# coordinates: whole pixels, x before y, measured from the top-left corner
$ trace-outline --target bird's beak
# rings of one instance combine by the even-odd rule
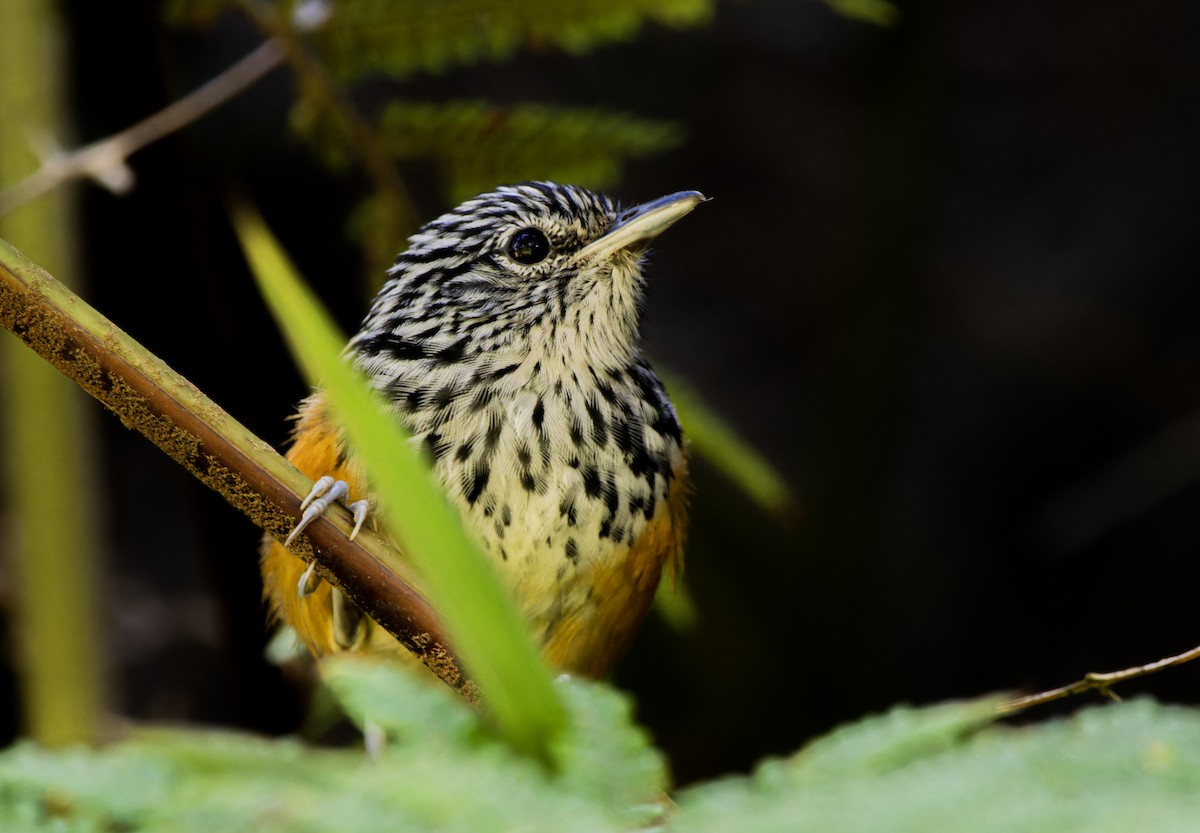
[[[589,243],[576,253],[574,261],[594,260],[606,257],[620,250],[646,244],[707,199],[698,191],[681,191],[634,207],[621,212],[612,225],[603,235]]]

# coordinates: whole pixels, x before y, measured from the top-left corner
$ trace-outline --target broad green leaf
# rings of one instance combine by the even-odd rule
[[[653,820],[662,810],[654,803],[668,781],[663,759],[651,745],[644,731],[633,722],[630,698],[606,685],[561,676],[557,685],[567,707],[569,725],[554,744],[555,772],[549,776],[556,790],[570,792],[606,808],[630,830]],[[492,756],[504,752],[475,711],[443,686],[430,685],[428,679],[414,675],[394,663],[350,656],[333,658],[323,663],[323,676],[351,717],[361,726],[368,721],[386,732],[400,755],[423,755],[427,749],[443,750],[451,746]],[[510,766],[525,765],[514,758]]]
[[[351,833],[389,831],[612,833],[641,829],[663,815],[659,797],[666,780],[662,759],[631,720],[629,699],[604,684],[559,680],[569,712],[569,727],[556,741],[557,772],[549,772],[496,738],[476,712],[446,690],[395,665],[357,656],[332,659],[327,669],[333,687],[355,716],[395,730],[379,753],[369,758],[362,750],[311,749],[293,740],[269,740],[235,732],[144,729],[102,750],[78,749],[51,751],[26,743],[0,753],[0,831],[58,830],[190,833],[194,831],[290,831]]]
[[[428,467],[361,377],[340,357],[345,340],[302,283],[286,256],[256,213],[243,206],[235,212],[234,223],[255,277],[300,366],[311,383],[323,387],[354,448],[360,454],[386,524],[422,577],[431,602],[443,617],[456,649],[485,696],[488,709],[503,734],[516,748],[547,760],[549,748],[565,725],[564,709],[521,619],[435,482]]]
[[[839,730],[792,759],[763,765],[752,777],[729,779],[691,789],[679,797],[679,812],[667,829],[698,833],[739,830],[839,833],[1033,833],[1183,833],[1196,830],[1200,813],[1200,712],[1144,700],[1087,709],[1072,718],[1019,729],[1003,725],[984,727],[995,703],[954,704],[916,711],[904,709]]]
[[[26,743],[0,754],[0,828],[7,833],[18,830],[153,833],[211,833],[215,831],[366,833],[416,831],[503,833],[513,830],[582,833],[622,830],[618,815],[572,792],[561,789],[539,767],[501,747],[467,752],[457,746],[427,747],[419,755],[393,750],[371,760],[360,750],[309,749],[293,741],[275,741],[231,733],[162,730],[140,733],[131,739],[102,750],[49,751]]]

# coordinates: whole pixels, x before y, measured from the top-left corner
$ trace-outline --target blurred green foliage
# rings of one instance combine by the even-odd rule
[[[333,5],[330,19],[313,34],[312,40],[323,60],[344,80],[379,72],[399,77],[417,71],[441,71],[454,66],[509,58],[520,48],[543,50],[551,48],[578,54],[605,43],[634,37],[647,22],[678,27],[706,23],[712,15],[712,0],[545,0],[517,3],[506,0],[408,0],[404,5],[386,0],[343,0]]]
[[[615,184],[624,161],[669,149],[683,138],[679,127],[668,122],[601,110],[577,110],[519,103],[502,105],[474,101],[425,103],[393,101],[355,130],[356,113],[347,117],[347,99],[329,94],[323,79],[330,77],[342,85],[380,74],[396,81],[418,72],[440,72],[453,67],[509,58],[518,50],[582,52],[610,42],[634,37],[648,22],[677,27],[699,25],[711,19],[714,0],[576,0],[572,2],[515,3],[510,0],[344,0],[336,3],[283,4],[269,8],[244,3],[262,27],[307,47],[318,60],[320,76],[299,63],[292,123],[325,160],[337,168],[363,156],[362,141],[394,161],[432,161],[443,175],[446,194],[453,201],[500,184],[531,179],[557,179],[599,189]],[[225,9],[240,5],[232,0],[177,0],[168,6],[168,17],[181,25],[208,25]],[[354,227],[363,239],[376,239],[370,223],[393,220],[380,211],[363,211]],[[395,239],[398,229],[393,225],[387,230]]]
[[[327,666],[327,681],[353,719],[382,728],[388,740],[373,758],[358,749],[318,749],[290,739],[270,740],[229,732],[138,730],[104,749],[45,750],[29,742],[0,753],[0,829],[7,831],[283,831],[557,831],[627,831],[653,824],[662,831],[820,831],[824,833],[939,833],[943,831],[1093,833],[1186,833],[1200,816],[1200,712],[1142,701],[1093,707],[1071,718],[1020,728],[993,724],[996,701],[987,700],[916,709],[906,707],[838,729],[788,758],[764,762],[751,776],[733,776],[682,791],[675,809],[661,792],[667,779],[662,759],[632,720],[629,700],[606,685],[562,679],[558,686],[570,713],[555,773],[549,773],[500,742],[480,716],[445,688],[426,684],[392,665],[343,657]]]
[[[601,185],[618,180],[621,162],[666,151],[681,142],[682,128],[674,124],[595,109],[561,108],[530,104],[503,107],[479,101],[433,104],[398,101],[389,103],[381,112],[378,125],[379,142],[394,158],[408,160],[423,159],[435,161],[452,202],[459,202],[499,184],[536,179]]]
[[[895,5],[887,0],[823,0],[826,4],[844,16],[883,26],[889,26],[895,24],[899,17],[899,11]]]
[[[604,686],[565,681],[558,686],[570,711],[569,730],[562,737],[558,773],[550,774],[500,741],[480,715],[444,687],[431,685],[394,666],[368,660],[343,658],[327,667],[331,685],[356,719],[369,720],[387,732],[388,741],[378,756],[368,757],[359,749],[317,749],[290,739],[273,741],[230,732],[141,729],[102,750],[75,749],[52,753],[27,742],[0,754],[0,829],[7,831],[239,831],[472,831],[612,831],[633,829],[658,815],[657,796],[666,779],[662,759],[629,719],[631,709],[626,697]]]
[[[1023,728],[986,727],[991,703],[969,703],[917,710],[906,708],[837,730],[790,759],[763,764],[751,778],[736,778],[692,789],[679,796],[679,813],[671,827],[693,833],[750,829],[764,833],[801,830],[866,833],[933,833],[937,831],[970,831],[974,833],[1019,833],[1045,830],[1060,833],[1121,833],[1132,830],[1158,833],[1194,831],[1200,818],[1200,712],[1142,700],[1088,709],[1071,718]]]

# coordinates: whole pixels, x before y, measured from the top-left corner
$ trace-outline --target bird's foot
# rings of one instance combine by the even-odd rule
[[[336,480],[329,476],[323,476],[316,481],[301,505],[302,515],[299,521],[284,542],[284,547],[289,547],[297,536],[301,532],[314,520],[325,512],[333,503],[344,500],[349,495],[349,485],[343,480]],[[361,529],[369,511],[369,502],[364,499],[344,504],[352,512],[355,523],[349,538],[353,540]]]

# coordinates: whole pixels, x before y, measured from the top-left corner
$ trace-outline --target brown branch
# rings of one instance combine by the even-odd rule
[[[49,157],[38,170],[14,186],[0,192],[0,216],[73,179],[89,177],[117,193],[124,193],[132,187],[133,175],[126,165],[128,157],[138,150],[195,121],[248,88],[281,63],[284,54],[277,40],[268,40],[231,66],[195,90],[141,121],[118,133],[69,153],[57,153]]]
[[[299,505],[312,483],[274,451],[157,358],[4,241],[0,240],[0,323],[121,418],[125,425],[142,433],[176,461],[280,541],[299,518]],[[368,615],[391,633],[446,683],[473,702],[479,701],[475,685],[464,676],[433,607],[413,588],[414,576],[385,540],[365,529],[352,543],[347,537],[351,527],[345,513],[332,513],[311,524],[305,532],[314,547],[309,552],[303,538],[293,548],[300,557],[315,559],[322,576],[343,590]]]
[[[1200,658],[1200,645],[1185,652],[1143,665],[1112,672],[1092,672],[1085,675],[1082,679],[1068,685],[1001,703],[997,710],[1004,714],[1012,714],[1028,708],[1089,691],[1094,690],[1111,699],[1120,699],[1110,688],[1115,684],[1150,674],[1166,668],[1177,666]]]

